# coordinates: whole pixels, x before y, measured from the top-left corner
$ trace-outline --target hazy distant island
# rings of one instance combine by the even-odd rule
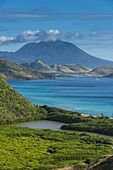
[[[89,68],[86,66],[78,64],[54,64],[50,65],[46,64],[40,60],[38,60],[34,62],[29,64],[27,63],[21,64],[24,66],[28,68],[30,68],[34,69],[43,73],[43,72],[46,73],[52,73],[56,75],[56,77],[76,77],[74,78],[79,77],[96,77],[100,78],[107,77],[112,77],[113,71],[113,66],[103,66],[97,67],[93,69]]]
[[[40,79],[54,79],[58,77],[70,77],[77,78],[82,77],[105,78],[103,77],[112,78],[113,76],[113,66],[104,66],[98,67],[94,69],[89,68],[83,65],[75,64],[64,64],[66,65],[60,64],[55,64],[49,65],[44,63],[40,60],[38,60],[30,64],[26,63],[21,65],[10,61],[3,58],[0,58],[0,75],[4,78],[8,80],[30,80],[35,79],[33,80]]]

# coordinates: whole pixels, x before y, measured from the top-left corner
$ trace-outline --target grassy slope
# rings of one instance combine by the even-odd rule
[[[6,60],[2,58],[0,58],[0,74],[6,79],[35,79],[50,78],[55,78],[54,75],[45,73],[41,73],[36,70],[35,70],[28,68],[25,67],[21,65],[19,65],[13,62]]]
[[[23,96],[18,93],[12,88],[10,86],[4,79],[0,77],[0,124],[4,124],[9,123],[16,121],[25,121],[29,120],[40,119],[44,114],[42,113],[47,112],[43,110],[45,109],[38,108],[40,107],[34,105],[23,97]]]
[[[70,165],[74,165],[74,170],[81,170],[85,169],[85,164],[86,160],[90,159],[91,163],[91,164],[98,160],[102,155],[111,154],[113,154],[113,151],[111,147],[113,141],[100,137],[94,136],[96,135],[91,135],[84,133],[79,133],[59,131],[47,130],[30,129],[28,128],[0,126],[0,131],[0,170],[35,170],[54,170],[58,168],[59,167]]]

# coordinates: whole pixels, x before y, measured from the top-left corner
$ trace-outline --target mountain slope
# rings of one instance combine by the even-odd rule
[[[4,124],[19,121],[23,121],[39,119],[42,117],[43,117],[44,109],[39,108],[39,107],[34,105],[23,97],[23,96],[18,93],[12,88],[10,86],[4,79],[0,77],[0,124]]]
[[[54,75],[43,73],[38,72],[37,70],[33,70],[22,66],[12,62],[4,59],[2,58],[0,58],[0,75],[6,79],[35,79],[50,78],[54,78]]]
[[[35,62],[28,64],[30,63],[26,63],[22,64],[24,66],[29,68],[36,69],[37,71],[49,73],[55,73],[59,72],[64,73],[74,73],[87,72],[91,70],[92,69],[90,69],[87,67],[82,65],[76,64],[64,64],[66,65],[62,64],[54,64],[50,65],[46,64],[40,60],[36,60]]]
[[[113,75],[113,66],[101,66],[103,67],[98,67],[86,73],[85,75],[89,77],[106,77],[110,78],[111,77],[112,79]]]
[[[56,71],[62,72],[65,73],[74,73],[72,74],[77,73],[87,72],[91,70],[92,69],[90,69],[87,67],[83,65],[77,64],[55,64],[51,65],[51,68],[55,70]]]
[[[25,63],[21,65],[28,67],[29,68],[35,69],[41,72],[54,72],[54,71],[51,67],[40,60],[36,60],[35,62],[28,64],[30,63]]]
[[[109,74],[104,77],[110,78],[113,78],[113,73]]]
[[[97,58],[98,57],[94,57],[88,54],[73,44],[71,43],[58,40],[56,41],[51,41],[35,43],[30,43],[25,45],[17,51],[12,54],[12,61],[18,62],[21,63],[30,63],[40,59],[41,60],[48,64],[80,64],[85,65],[91,68],[94,68],[100,66],[109,65],[113,65],[113,62]],[[11,61],[11,56],[10,55],[6,58],[9,58]]]
[[[94,69],[89,73],[91,73],[97,75],[95,74],[100,75],[105,75],[112,74],[113,72],[113,66],[105,66],[101,67],[98,67]]]

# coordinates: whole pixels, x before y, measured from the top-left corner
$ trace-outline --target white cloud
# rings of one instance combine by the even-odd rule
[[[3,45],[1,44],[18,43],[26,43],[33,42],[46,41],[53,40],[51,41],[60,40],[58,39],[63,40],[75,42],[74,41],[78,42],[76,41],[78,40],[85,40],[83,39],[87,38],[87,40],[94,41],[98,41],[113,40],[113,34],[103,34],[97,31],[94,31],[85,37],[86,36],[78,32],[69,32],[64,34],[60,31],[56,29],[57,30],[51,29],[49,30],[33,30],[35,31],[29,30],[25,31],[19,34],[15,37],[12,37],[0,36],[0,44]]]
[[[78,39],[85,39],[85,36],[84,35],[79,33],[80,32],[68,32],[65,36],[64,34],[64,39],[70,41],[72,41]]]
[[[53,40],[60,39],[62,37],[62,33],[58,30],[49,30],[45,32],[46,34],[45,38],[48,40],[51,39],[49,40]]]
[[[0,39],[0,44],[15,43],[21,43],[30,42],[35,41],[33,42],[40,41],[45,41],[52,40],[54,41],[61,38],[61,36],[62,36],[60,31],[58,30],[46,30],[48,31],[42,30],[36,30],[34,31],[28,30],[26,31],[25,31],[18,35],[14,38],[12,37],[1,36]]]
[[[15,39],[12,37],[0,36],[0,44],[8,43],[13,41]]]
[[[39,30],[35,31],[28,30],[26,31],[25,31],[22,33],[16,36],[18,37],[15,38],[15,42],[20,43],[34,41],[36,41],[37,37],[37,35],[40,31]]]
[[[64,34],[58,30],[57,29],[55,30],[51,29],[49,30],[33,30],[35,31],[29,30],[25,31],[20,34],[18,34],[15,38],[11,37],[8,37],[4,36],[0,37],[0,44],[15,43],[21,43],[30,42],[45,41],[51,40],[54,41],[58,39],[68,40],[69,41],[73,41],[77,39],[84,39],[84,35],[79,33],[80,32],[74,32],[74,33],[72,32]]]

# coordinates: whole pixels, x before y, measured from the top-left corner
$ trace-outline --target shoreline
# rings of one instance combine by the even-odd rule
[[[56,121],[48,120],[38,120],[36,121],[24,122],[11,124],[7,125],[0,125],[3,126],[9,126],[20,127],[34,129],[38,129],[42,130],[46,129],[57,130],[69,132],[80,133],[86,133],[99,136],[112,139],[113,141],[113,136],[103,134],[99,133],[86,131],[74,130],[69,130],[61,129],[61,125],[58,129],[47,128],[43,127],[44,128],[40,127],[42,128],[36,127],[32,127],[34,126],[30,127],[30,125],[26,126],[26,124],[39,123],[41,126],[41,123],[45,123],[45,125],[47,121],[47,124],[50,122],[54,124],[55,123],[62,124],[63,125],[67,123],[65,123]]]

